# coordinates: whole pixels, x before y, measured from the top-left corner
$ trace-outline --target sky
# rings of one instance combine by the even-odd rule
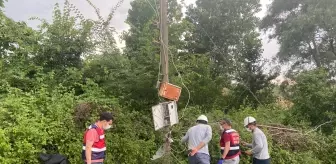
[[[32,27],[36,27],[39,23],[38,21],[29,21],[28,19],[32,17],[37,17],[46,19],[51,21],[54,6],[56,3],[63,4],[65,0],[9,0],[5,4],[5,14],[16,21],[26,21],[28,25]],[[115,27],[119,35],[130,27],[124,22],[127,17],[128,11],[130,8],[130,2],[133,0],[124,0],[123,4],[118,8],[115,14],[111,23],[111,26]],[[269,40],[266,34],[262,34],[261,37],[263,45],[264,52],[263,53],[263,57],[270,60],[278,51],[279,47],[276,40]],[[70,0],[70,3],[74,4],[82,13],[85,17],[89,18],[96,19],[96,14],[91,6],[90,7],[86,0]],[[107,16],[110,10],[116,5],[119,0],[91,0],[94,5],[99,8],[103,16]],[[259,0],[262,5],[262,11],[256,15],[261,18],[266,14],[267,6],[270,2],[270,0]],[[118,47],[123,47],[124,43],[116,36]],[[184,0],[187,5],[195,2],[195,0]]]

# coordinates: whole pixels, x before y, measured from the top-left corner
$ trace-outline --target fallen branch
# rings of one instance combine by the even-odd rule
[[[312,130],[304,134],[306,135],[317,130],[319,128],[324,125],[335,122],[335,120],[332,120],[328,121],[318,126]]]
[[[301,131],[293,129],[286,128],[282,128],[273,126],[261,125],[257,125],[260,127],[270,128],[275,129],[289,131],[294,132],[301,133]]]
[[[277,135],[284,134],[284,132],[278,132],[280,133],[272,134],[270,135],[272,136],[276,136]]]

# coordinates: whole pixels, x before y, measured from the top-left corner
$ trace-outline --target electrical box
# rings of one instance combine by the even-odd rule
[[[167,104],[169,113],[170,122],[170,126],[172,126],[178,123],[178,116],[177,109],[177,105],[176,101],[172,101],[174,102],[171,102]]]
[[[167,102],[161,103],[157,105],[152,107],[152,112],[154,124],[154,127],[155,131],[167,126],[171,126],[178,123],[178,116],[177,109],[177,105],[176,101],[170,101],[172,102]]]
[[[170,100],[177,101],[178,101],[179,98],[181,93],[181,87],[179,87],[175,85],[169,83],[163,82],[165,83],[161,83],[160,90],[159,89],[159,94],[160,96]]]
[[[166,126],[165,119],[164,120],[165,114],[164,110],[161,104],[158,105],[152,107],[153,122],[154,120],[154,127],[155,131],[156,131]]]

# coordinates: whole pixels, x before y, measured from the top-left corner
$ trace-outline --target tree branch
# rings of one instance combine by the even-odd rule
[[[278,127],[272,126],[262,125],[258,125],[256,126],[262,127],[274,129],[282,130],[294,132],[301,133],[301,131],[293,129],[285,128]]]
[[[304,134],[306,135],[317,130],[319,128],[324,125],[335,122],[335,120],[330,120],[332,121],[328,121],[322,124],[321,124],[312,130]]]

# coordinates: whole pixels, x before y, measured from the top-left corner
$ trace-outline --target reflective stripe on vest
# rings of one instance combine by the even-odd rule
[[[104,148],[91,148],[91,151],[94,152],[101,152],[106,151],[106,147],[102,147]],[[83,150],[85,151],[86,150],[86,146],[83,146]]]
[[[241,148],[238,146],[233,146],[235,147],[230,147],[229,151],[230,150],[239,150]],[[221,147],[221,150],[224,150],[225,147]]]

